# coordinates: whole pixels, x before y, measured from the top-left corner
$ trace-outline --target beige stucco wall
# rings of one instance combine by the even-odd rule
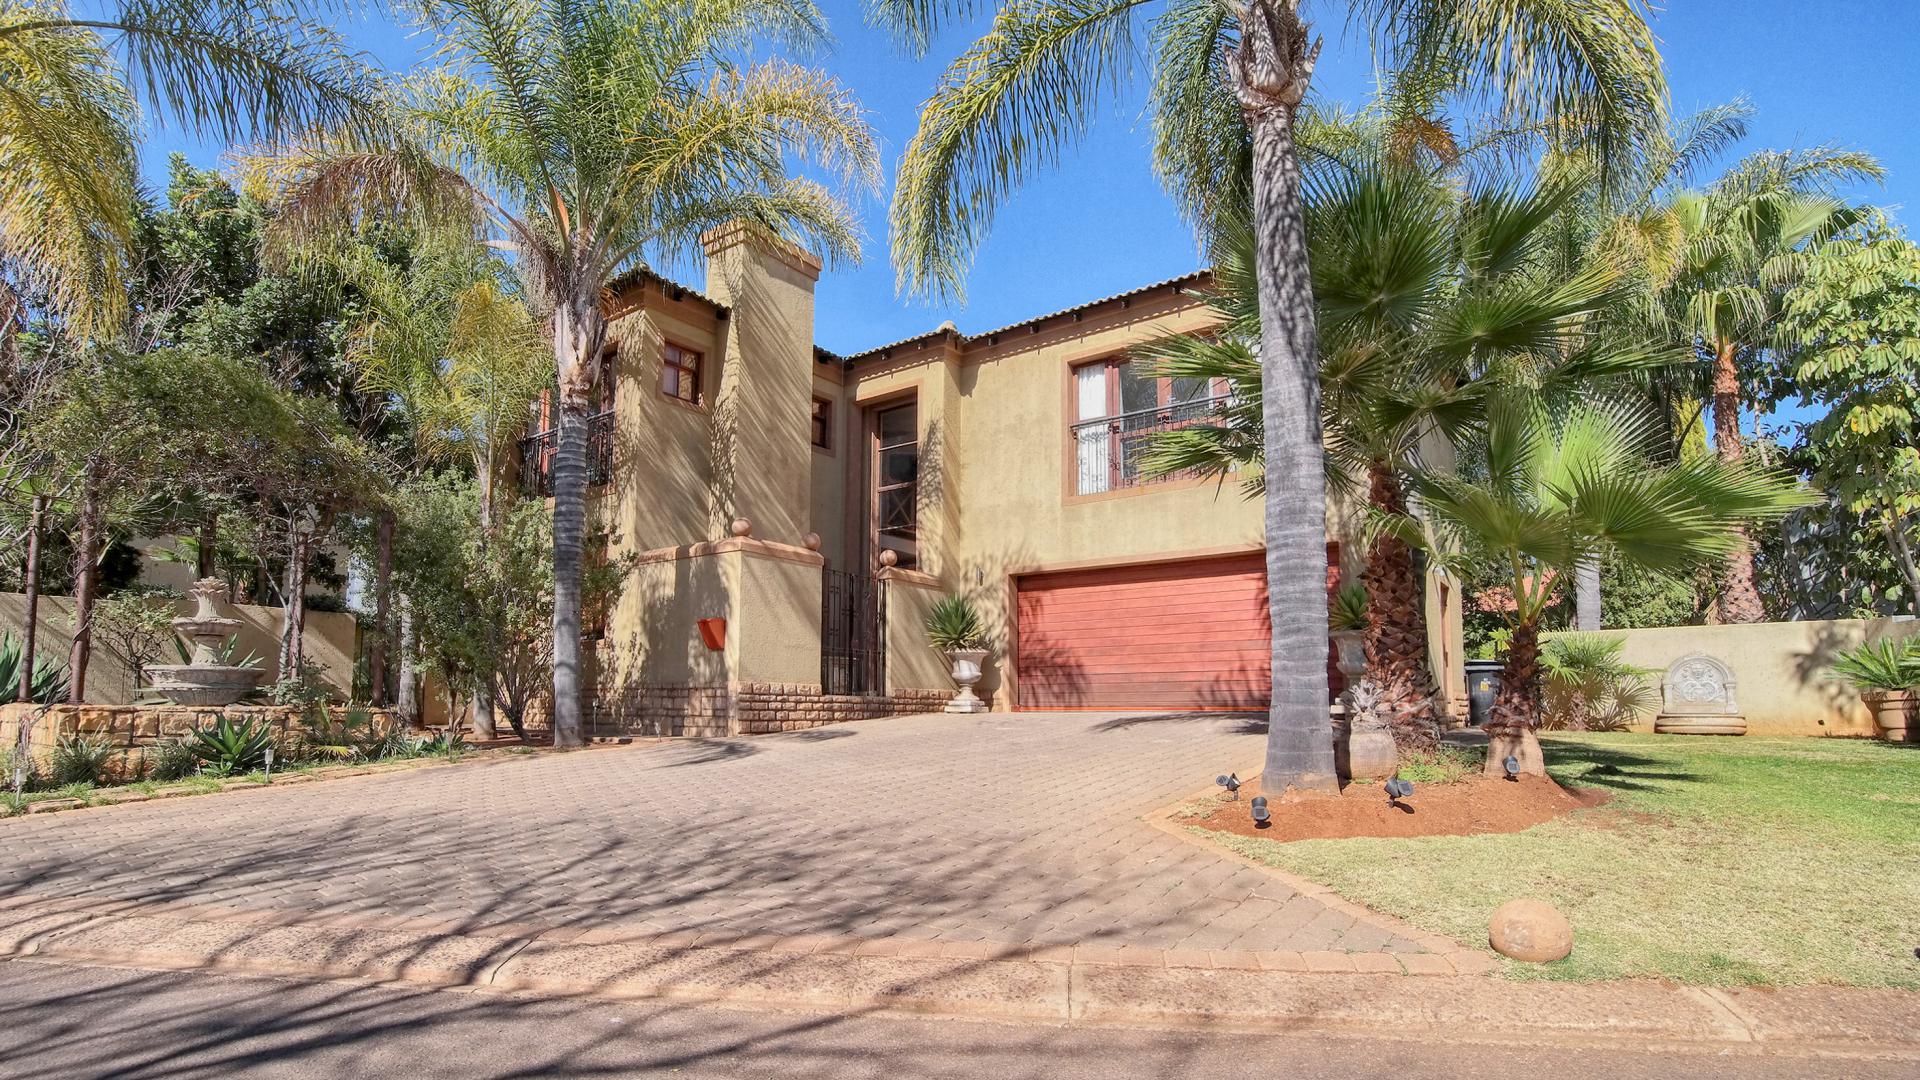
[[[937,582],[918,574],[894,570],[881,572],[886,592],[887,616],[886,647],[887,651],[886,688],[890,693],[913,689],[951,689],[953,685],[948,662],[929,645],[925,631],[926,617],[943,593]],[[1005,702],[992,702],[997,707],[1004,707]]]
[[[709,406],[692,407],[667,398],[660,390],[663,347],[668,341],[704,354],[703,400],[710,402],[717,387],[722,325],[710,306],[685,298],[675,301],[651,281],[636,292],[636,302],[615,316],[609,333],[619,348],[615,374],[616,429],[612,512],[618,546],[623,550],[642,551],[716,538],[721,534],[712,528],[713,438],[712,412]]]
[[[1091,496],[1074,495],[1069,486],[1070,371],[1081,363],[1123,355],[1132,347],[1167,334],[1207,329],[1216,319],[1193,298],[1169,293],[1034,333],[1012,330],[997,344],[977,343],[960,352],[941,341],[905,348],[895,359],[863,363],[848,375],[849,396],[857,410],[910,397],[919,403],[921,434],[920,567],[975,601],[989,625],[996,651],[979,690],[1006,702],[1013,578],[1036,571],[1251,551],[1263,546],[1262,503],[1245,497],[1236,483],[1177,481]],[[1350,534],[1354,507],[1335,492],[1327,503],[1330,536]]]
[[[358,629],[352,614],[308,611],[304,628],[303,648],[306,658],[319,666],[327,682],[343,695],[351,690]],[[270,682],[279,646],[281,608],[221,604],[220,615],[240,620],[237,655],[258,654]],[[87,667],[85,701],[96,704],[127,704],[136,698],[135,679],[127,664],[96,639]],[[54,655],[64,662],[71,642],[73,599],[65,596],[41,596],[37,613],[36,655]],[[19,636],[25,621],[26,596],[16,593],[0,593],[0,628]],[[183,599],[172,602],[181,615],[191,614],[194,602]],[[160,663],[177,663],[178,659],[169,652]],[[11,700],[10,688],[3,698]]]
[[[809,446],[811,455],[809,529],[821,537],[820,551],[830,567],[845,570],[850,564],[848,512],[850,489],[857,489],[858,481],[850,479],[850,467],[858,462],[857,427],[849,421],[854,411],[848,407],[845,388],[836,366],[815,362],[812,393],[833,403],[831,422],[830,447],[825,449]]]
[[[735,583],[735,623],[730,627],[728,646],[736,681],[757,683],[818,684],[821,677],[821,567],[817,561],[740,551],[721,557],[733,561],[731,576]]]
[[[1878,619],[1688,626],[1598,632],[1627,640],[1621,654],[1625,661],[1654,671],[1648,682],[1656,691],[1667,668],[1679,658],[1700,652],[1726,663],[1736,679],[1735,701],[1754,735],[1867,736],[1875,732],[1869,715],[1851,688],[1826,672],[1836,654],[1863,641],[1920,633],[1920,622]],[[1653,714],[1646,714],[1635,729],[1652,731]]]

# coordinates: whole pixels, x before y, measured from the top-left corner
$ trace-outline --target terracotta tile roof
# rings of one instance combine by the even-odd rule
[[[666,278],[645,267],[636,267],[619,275],[610,282],[608,288],[616,296],[632,288],[653,284],[675,299],[690,299],[710,307],[718,316],[725,317],[729,311],[728,307],[690,287]]]
[[[992,337],[1115,302],[1128,300],[1160,290],[1180,290],[1204,284],[1210,277],[1210,271],[1203,269],[1151,283],[1067,308],[1028,318],[1015,323],[972,335],[961,334],[951,322],[926,333],[862,350],[842,358],[844,363],[850,366],[862,360],[881,356],[899,348],[931,341],[949,334],[958,346]]]

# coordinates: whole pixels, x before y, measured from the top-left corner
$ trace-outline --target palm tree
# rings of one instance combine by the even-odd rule
[[[679,5],[610,0],[543,6],[520,0],[472,0],[457,6],[419,5],[420,22],[438,41],[442,66],[411,82],[394,108],[396,137],[376,141],[334,132],[288,148],[270,165],[284,186],[279,225],[287,236],[333,229],[366,210],[404,207],[429,216],[466,216],[489,241],[508,249],[524,292],[546,325],[560,402],[554,463],[554,738],[560,747],[583,744],[579,699],[582,541],[585,523],[587,420],[608,327],[601,303],[610,283],[625,270],[690,251],[704,228],[740,218],[833,257],[858,257],[857,230],[841,197],[816,181],[790,174],[786,162],[792,153],[832,171],[845,185],[875,185],[879,166],[872,135],[851,95],[825,75],[775,59],[743,66],[738,56],[764,45],[812,46],[825,38],[820,16],[810,0],[699,0]]]
[[[1830,194],[1835,184],[1882,176],[1884,171],[1871,157],[1850,151],[1822,148],[1809,151],[1763,152],[1748,157],[1705,190],[1678,192],[1661,210],[1673,238],[1663,272],[1655,282],[1654,314],[1676,341],[1692,349],[1701,361],[1704,397],[1710,404],[1714,451],[1724,462],[1738,462],[1744,453],[1739,427],[1743,373],[1753,370],[1768,351],[1781,345],[1780,324],[1786,298],[1819,245],[1858,221],[1860,211]],[[1751,547],[1743,540],[1728,552],[1715,612],[1721,622],[1758,622],[1766,616],[1756,585]]]
[[[1307,229],[1321,343],[1321,388],[1330,484],[1349,485],[1361,477],[1372,512],[1395,519],[1409,513],[1405,478],[1415,470],[1447,466],[1429,454],[1467,436],[1499,389],[1558,401],[1603,379],[1656,367],[1669,357],[1601,331],[1601,319],[1622,298],[1621,275],[1592,258],[1559,273],[1556,218],[1585,188],[1575,180],[1526,191],[1490,187],[1459,194],[1443,173],[1396,162],[1378,143],[1372,151],[1315,166],[1309,182]],[[1144,355],[1166,375],[1228,380],[1234,396],[1220,418],[1156,435],[1146,457],[1150,473],[1246,474],[1253,493],[1264,479],[1257,327],[1247,229],[1230,226],[1209,300],[1223,314],[1224,334],[1176,336],[1148,345]],[[1437,734],[1433,679],[1428,663],[1424,581],[1409,545],[1389,529],[1373,530],[1366,543],[1367,669],[1399,741],[1431,745]]]
[[[1411,489],[1421,505],[1424,528],[1405,518],[1394,527],[1407,542],[1423,545],[1445,564],[1461,571],[1496,566],[1512,601],[1507,616],[1511,636],[1489,725],[1488,774],[1499,775],[1507,756],[1518,757],[1522,772],[1544,772],[1535,730],[1541,722],[1540,635],[1542,616],[1558,599],[1562,581],[1583,563],[1604,555],[1640,569],[1669,572],[1691,569],[1725,556],[1739,545],[1744,524],[1780,516],[1812,500],[1788,478],[1762,469],[1750,461],[1712,458],[1659,462],[1667,437],[1665,418],[1617,400],[1582,400],[1559,412],[1520,397],[1503,396],[1494,405],[1459,474],[1425,470],[1411,475]]]
[[[1315,327],[1295,130],[1320,48],[1295,0],[1170,0],[1152,17],[1155,165],[1193,220],[1205,224],[1236,176],[1250,175],[1259,318],[1268,585],[1273,634],[1272,699],[1265,781],[1270,788],[1335,788],[1324,665],[1328,620],[1321,566],[1325,541],[1323,456]],[[970,253],[984,237],[995,210],[1026,177],[1084,136],[1103,97],[1115,94],[1133,72],[1136,30],[1151,6],[1144,0],[1008,0],[984,36],[953,63],[927,104],[899,171],[891,217],[895,261],[902,287],[917,293],[958,292]],[[1605,163],[1632,156],[1635,144],[1664,127],[1665,87],[1654,41],[1634,0],[1351,0],[1349,17],[1370,31],[1389,68],[1423,88],[1456,88],[1497,99],[1513,119],[1547,120],[1570,142],[1592,145]],[[925,43],[940,11],[969,5],[907,2],[884,5],[909,43]]]
[[[96,17],[77,17],[62,0],[0,0],[0,253],[22,284],[82,334],[114,325],[127,308],[123,281],[137,218],[134,149],[143,106],[197,134],[238,141],[280,135],[316,124],[361,125],[373,118],[374,75],[315,14],[329,6],[266,0],[107,0]]]

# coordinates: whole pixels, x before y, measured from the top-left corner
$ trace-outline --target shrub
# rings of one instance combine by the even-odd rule
[[[311,704],[303,712],[306,728],[304,739],[306,758],[313,760],[340,760],[381,757],[384,740],[376,730],[371,711],[361,707],[347,709],[337,720],[324,705]]]
[[[66,666],[47,651],[37,651],[29,694],[34,702],[48,704],[64,701],[68,694],[69,681]],[[0,634],[0,701],[13,701],[20,682],[20,670],[23,658],[24,644],[16,639],[10,630]]]
[[[50,757],[50,776],[55,785],[91,784],[97,785],[105,780],[112,761],[118,752],[107,739],[90,739],[78,734],[62,736],[56,743]]]
[[[926,630],[930,644],[937,650],[944,651],[965,650],[983,648],[986,643],[985,631],[977,611],[969,600],[960,596],[947,596],[936,602],[926,618]]]
[[[1337,631],[1362,630],[1367,629],[1367,593],[1362,585],[1356,583],[1343,586],[1336,592],[1331,602],[1329,612],[1331,629]]]
[[[1418,784],[1439,784],[1452,783],[1482,772],[1484,765],[1484,751],[1476,748],[1442,746],[1432,750],[1402,752],[1396,775],[1400,778]]]
[[[244,773],[263,766],[267,750],[273,745],[272,731],[269,725],[248,720],[237,724],[223,713],[214,726],[196,728],[190,736],[193,753],[203,764],[203,771],[219,776]]]
[[[1550,639],[1540,651],[1545,705],[1542,727],[1558,730],[1618,731],[1628,728],[1639,713],[1655,707],[1654,692],[1644,679],[1653,672],[1624,662],[1619,655],[1626,641],[1622,638],[1570,632]]]
[[[178,737],[156,744],[146,752],[146,772],[153,780],[165,782],[177,781],[189,777],[197,771],[200,760],[189,737]]]
[[[1903,639],[1886,638],[1863,643],[1838,655],[1829,667],[1833,673],[1853,685],[1859,691],[1897,691],[1920,685],[1920,638],[1908,637]]]

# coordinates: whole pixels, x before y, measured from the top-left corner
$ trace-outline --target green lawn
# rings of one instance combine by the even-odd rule
[[[1602,786],[1613,793],[1611,802],[1513,835],[1312,841],[1285,844],[1207,834],[1256,859],[1332,886],[1345,896],[1429,930],[1484,946],[1487,917],[1501,902],[1523,895],[1554,902],[1575,926],[1573,956],[1549,966],[1510,965],[1513,977],[1563,979],[1658,977],[1709,985],[1825,983],[1920,988],[1920,748],[1851,740],[1727,738],[1592,734],[1545,736],[1549,771],[1564,784]]]

